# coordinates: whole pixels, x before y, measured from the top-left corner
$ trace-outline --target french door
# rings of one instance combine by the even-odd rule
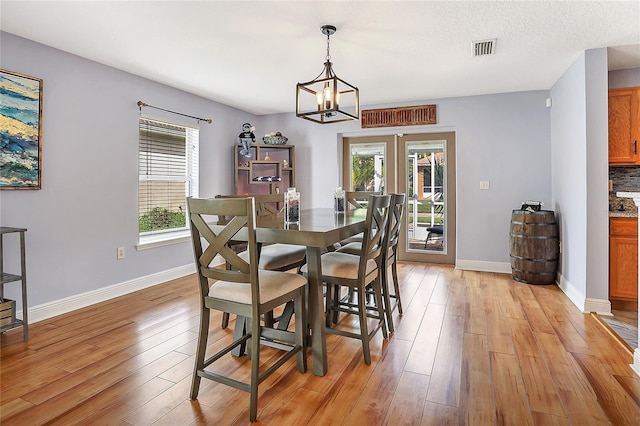
[[[399,247],[399,259],[404,260],[437,263],[455,264],[455,135],[452,131],[445,133],[435,133],[350,137],[343,138],[343,187],[348,191],[380,191],[384,193],[404,192],[408,195]]]

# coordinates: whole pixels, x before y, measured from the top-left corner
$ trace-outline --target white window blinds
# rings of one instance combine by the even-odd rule
[[[198,169],[199,133],[198,129],[140,117],[139,125],[139,231],[141,235],[145,234],[187,229],[186,213],[186,196],[198,196]]]

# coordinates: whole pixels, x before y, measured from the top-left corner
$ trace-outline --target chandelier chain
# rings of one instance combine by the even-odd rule
[[[327,54],[325,59],[328,61],[330,61],[331,57],[330,52],[330,33],[327,33]]]

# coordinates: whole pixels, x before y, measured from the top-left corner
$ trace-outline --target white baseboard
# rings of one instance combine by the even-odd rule
[[[639,376],[640,376],[640,348],[635,348],[633,358],[633,364],[630,364],[630,366],[635,373]]]
[[[590,312],[594,312],[600,315],[612,316],[611,309],[611,304],[609,300],[588,298],[585,301],[585,307],[583,312],[587,313]]]
[[[476,271],[484,272],[507,273],[512,273],[510,263],[504,262],[477,261],[469,260],[463,260],[457,259],[455,267],[456,269]]]
[[[194,263],[187,265],[156,273],[146,276],[83,293],[35,306],[29,308],[29,322],[30,324],[63,314],[136,291],[189,275],[196,272]],[[22,311],[16,311],[17,317],[22,318]]]
[[[581,312],[586,313],[594,312],[600,315],[604,315],[611,316],[611,304],[609,300],[601,299],[585,298],[584,294],[574,286],[560,273],[557,273],[557,280],[558,286],[571,301]]]
[[[585,298],[583,293],[581,292],[567,280],[565,278],[562,274],[558,273],[557,283],[559,287],[572,302],[581,312],[585,312]]]

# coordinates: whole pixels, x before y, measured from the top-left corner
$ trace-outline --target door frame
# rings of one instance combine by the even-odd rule
[[[402,133],[393,133],[357,136],[342,136],[342,186],[349,191],[351,187],[351,179],[350,146],[354,144],[362,144],[385,143],[385,193],[407,193],[406,182],[406,142],[416,142],[434,140],[445,140],[446,184],[445,198],[446,214],[445,223],[447,240],[446,244],[447,250],[446,254],[431,251],[427,252],[413,251],[408,253],[407,246],[407,226],[408,196],[405,206],[405,212],[401,229],[398,251],[398,259],[417,262],[455,264],[456,256],[456,174],[455,131],[451,130],[438,132]]]
[[[353,191],[351,184],[351,176],[350,147],[353,145],[361,145],[380,144],[385,143],[385,161],[384,166],[385,170],[384,177],[384,189],[386,193],[394,193],[397,187],[396,180],[397,173],[396,158],[396,146],[395,135],[384,135],[362,136],[350,137],[344,136],[342,139],[342,186],[346,191]],[[388,165],[392,165],[390,174]]]
[[[446,168],[445,183],[445,242],[446,252],[441,253],[433,251],[408,251],[407,233],[408,195],[398,247],[398,259],[402,260],[455,265],[456,255],[456,188],[455,147],[455,131],[447,132],[404,134],[398,136],[397,148],[398,152],[398,158],[403,160],[397,162],[398,186],[398,192],[407,193],[407,184],[406,180],[407,170],[407,144],[434,141],[445,141],[445,162]]]

